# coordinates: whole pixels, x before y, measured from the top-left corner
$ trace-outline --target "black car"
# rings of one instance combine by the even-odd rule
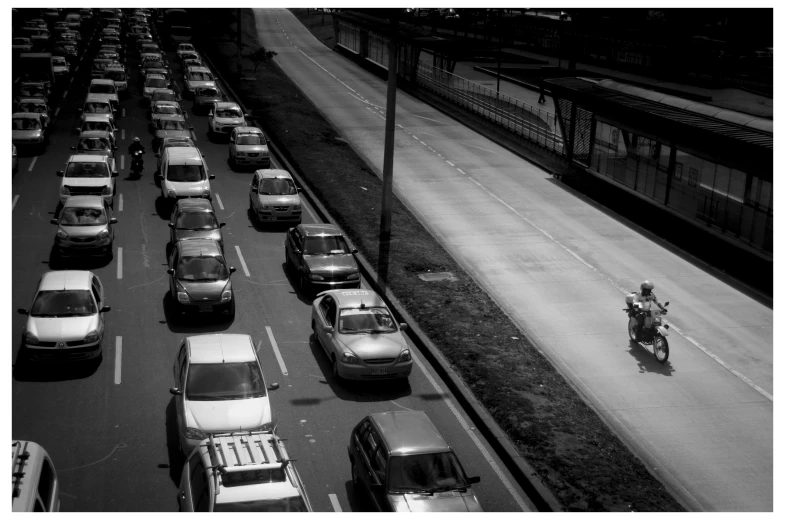
[[[340,288],[360,288],[360,278],[358,266],[354,256],[356,249],[350,249],[341,231],[333,224],[301,224],[287,231],[285,243],[286,266],[290,273],[297,275],[301,291],[308,293]]]

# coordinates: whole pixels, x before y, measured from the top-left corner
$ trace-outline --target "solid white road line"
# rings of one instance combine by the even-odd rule
[[[273,348],[276,357],[280,366],[282,372],[284,376],[288,376],[288,372],[276,342],[272,331],[269,326],[265,326],[267,333],[269,339]]]
[[[461,426],[475,444],[507,490],[522,510],[526,512],[531,512],[531,510],[506,477],[499,466],[488,451],[480,441],[453,403],[451,398],[447,397],[445,393],[417,356],[412,354],[413,359],[419,368],[429,381],[438,394],[445,395],[444,402],[456,417]]]
[[[336,495],[334,494],[328,494],[330,501],[335,512],[342,512],[339,502]]]
[[[28,171],[32,171],[37,160],[37,157],[39,156],[35,156],[31,162],[30,167],[29,165]]]
[[[121,374],[122,352],[122,336],[117,336],[116,339],[115,364],[115,371],[114,380],[115,384],[120,384],[121,380]]]
[[[247,277],[250,277],[250,273],[248,269],[245,261],[240,250],[239,246],[235,246],[237,254],[239,258],[244,272]]]
[[[117,211],[123,211],[123,196],[121,193],[119,196],[119,210]]]
[[[319,221],[312,210],[311,209],[309,204],[305,204],[303,200],[300,201],[302,205],[310,215],[314,222],[319,222]]]
[[[121,170],[124,169],[124,154],[120,156],[120,168]]]
[[[15,195],[13,198],[12,206],[12,210],[14,209],[15,205],[17,202],[19,198],[19,195]]]
[[[220,197],[219,194],[215,193],[216,199],[221,210],[224,210],[224,206],[223,205]]]
[[[117,277],[118,279],[122,279],[122,267],[123,259],[122,254],[123,250],[122,247],[118,247],[117,250]]]

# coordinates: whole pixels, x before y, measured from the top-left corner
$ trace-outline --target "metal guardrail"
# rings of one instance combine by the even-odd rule
[[[502,127],[513,134],[559,154],[566,154],[557,120],[554,114],[532,106],[517,99],[504,95],[461,77],[430,65],[420,62],[417,68],[417,84],[467,110],[484,118]]]

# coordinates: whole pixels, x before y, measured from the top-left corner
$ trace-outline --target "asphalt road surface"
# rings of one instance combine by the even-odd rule
[[[278,433],[285,439],[316,511],[358,511],[367,506],[353,489],[346,448],[351,428],[369,413],[406,409],[425,410],[458,454],[469,475],[481,476],[476,492],[485,511],[526,511],[532,506],[418,351],[412,346],[416,364],[408,383],[355,385],[334,382],[324,352],[312,340],[310,325],[311,300],[299,294],[283,269],[285,229],[262,229],[251,224],[247,210],[251,174],[234,172],[227,166],[228,145],[207,139],[207,116],[191,114],[191,101],[182,101],[197,144],[216,178],[213,182],[214,204],[219,220],[228,224],[223,231],[228,263],[238,268],[233,277],[237,315],[232,323],[203,320],[186,327],[169,323],[164,303],[168,289],[166,258],[169,213],[159,201],[160,190],[153,181],[155,160],[148,131],[147,108],[142,104],[136,55],[130,52],[131,97],[121,102],[123,114],[118,120],[118,164],[120,168],[114,214],[117,220],[113,261],[76,263],[72,267],[92,270],[102,279],[111,309],[106,318],[102,363],[94,371],[62,366],[23,372],[15,369],[12,384],[12,437],[36,441],[48,449],[61,479],[61,511],[175,511],[181,466],[172,414],[172,367],[179,342],[186,335],[221,332],[247,333],[253,336],[268,383],[279,382],[281,387],[270,395],[278,420]],[[55,215],[61,178],[54,173],[63,168],[77,137],[74,132],[85,95],[93,46],[69,85],[53,123],[52,141],[43,155],[23,157],[13,181],[11,358],[15,364],[25,318],[14,311],[29,306],[37,282],[48,269],[56,227],[49,222]],[[127,147],[136,135],[148,146],[143,176],[129,179]],[[171,52],[167,55],[175,77],[182,88],[179,65]],[[303,222],[314,222],[313,211],[306,206]],[[273,345],[281,352],[279,363]]]
[[[773,307],[722,275],[569,190],[545,172],[429,106],[399,91],[397,98],[395,149],[395,192],[465,268],[545,351],[552,361],[649,467],[694,511],[773,511]],[[255,9],[260,44],[278,53],[275,60],[350,143],[376,170],[382,172],[386,107],[386,83],[319,43],[287,10]],[[626,315],[621,312],[626,292],[637,289],[642,280],[651,278],[661,301],[670,301],[670,360],[661,366],[645,348],[629,340]]]

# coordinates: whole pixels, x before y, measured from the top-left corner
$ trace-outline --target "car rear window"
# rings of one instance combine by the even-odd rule
[[[339,332],[346,334],[375,333],[387,333],[396,331],[397,328],[389,312],[386,308],[376,307],[368,307],[364,308],[341,309],[339,319]]]
[[[158,129],[163,130],[186,130],[186,127],[184,121],[169,119],[158,119]]]
[[[203,281],[201,282],[224,280],[228,278],[228,271],[223,260],[214,256],[197,256],[195,257],[181,257],[175,269],[175,275],[178,280],[191,281]]]
[[[114,84],[105,83],[107,84],[92,84],[89,89],[89,93],[98,94],[116,94],[116,88]]]
[[[214,215],[208,212],[186,212],[180,214],[176,223],[176,228],[186,230],[210,230],[218,228],[218,224]]]
[[[145,83],[146,88],[147,87],[158,88],[163,88],[167,87],[167,83],[165,79],[157,78],[148,78]]]
[[[468,483],[454,453],[450,452],[423,454],[391,457],[389,463],[389,474],[388,491],[393,493],[422,492],[435,492],[467,487]],[[413,443],[417,443],[417,439],[412,439]]]
[[[267,499],[251,501],[222,503],[216,503],[214,507],[214,512],[308,512],[307,506],[301,496],[276,499]]]

